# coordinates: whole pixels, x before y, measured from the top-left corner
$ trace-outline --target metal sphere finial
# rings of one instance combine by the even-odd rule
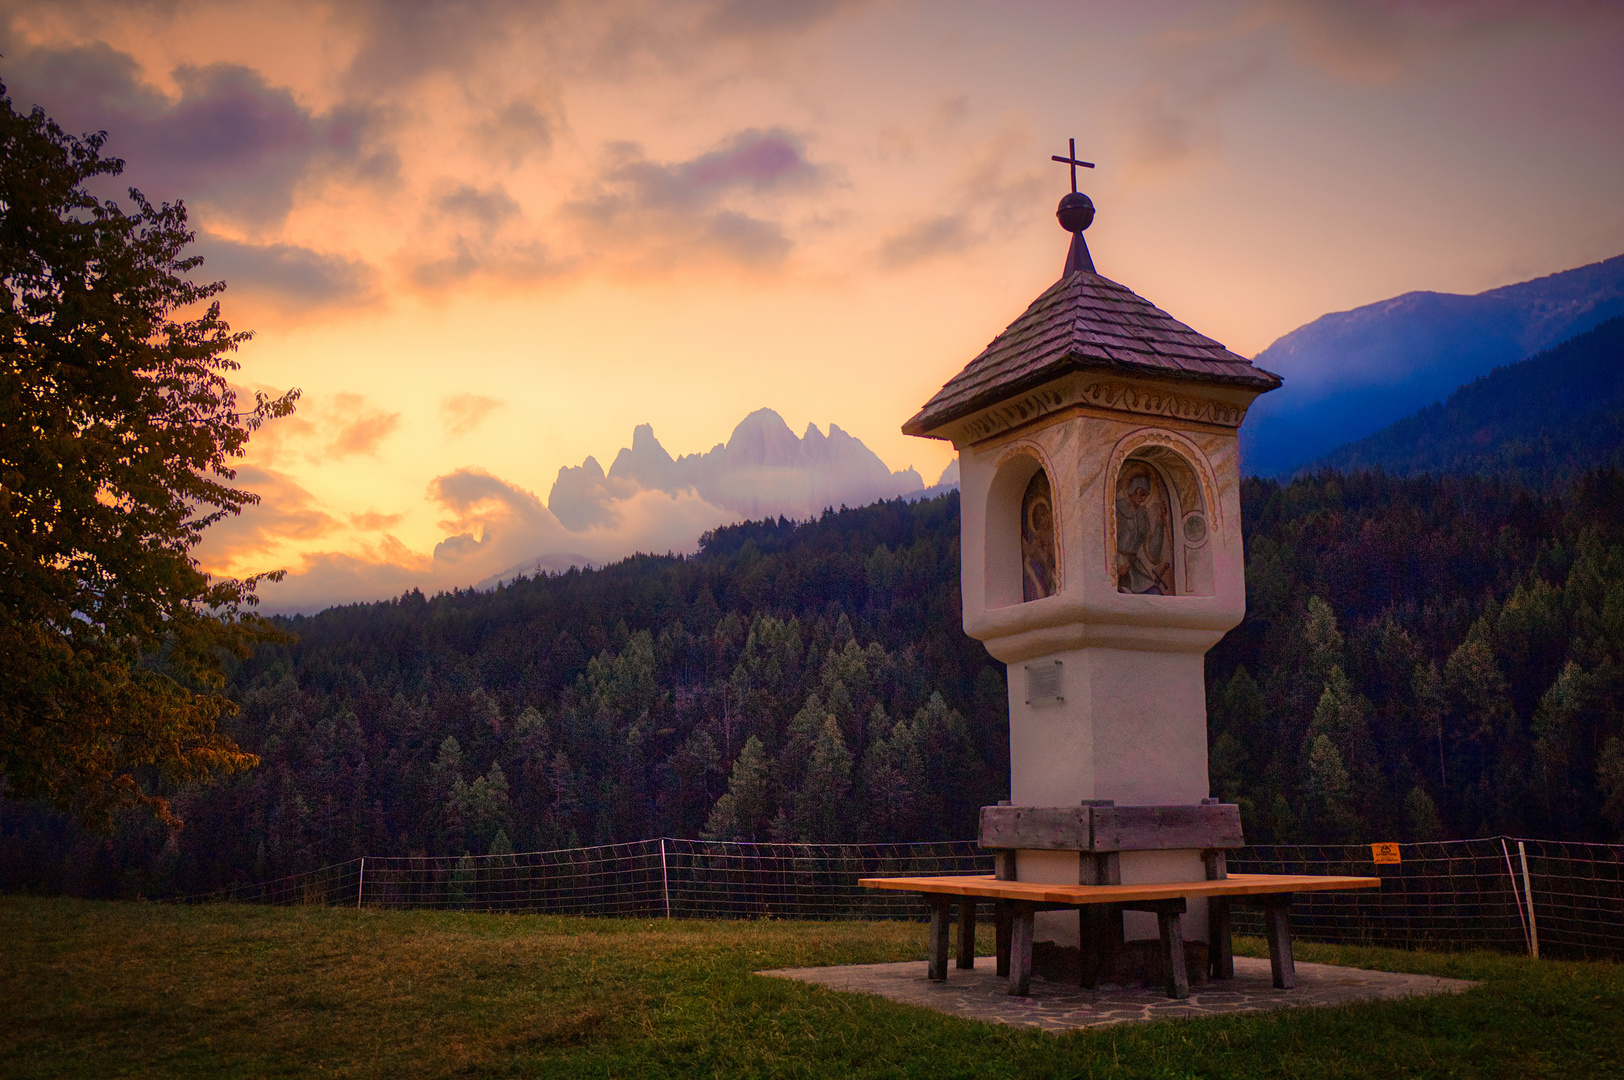
[[[1087,229],[1095,218],[1095,206],[1086,194],[1074,191],[1063,196],[1058,205],[1056,216],[1062,228],[1071,233],[1079,233]]]

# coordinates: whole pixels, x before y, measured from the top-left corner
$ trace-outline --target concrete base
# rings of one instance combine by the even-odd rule
[[[1102,986],[1095,990],[1033,978],[1030,997],[1010,997],[1006,979],[996,976],[991,957],[982,957],[972,971],[953,970],[945,982],[927,981],[924,961],[763,971],[756,974],[794,979],[835,990],[866,993],[968,1019],[1055,1031],[1187,1017],[1214,1016],[1291,1007],[1314,1007],[1465,991],[1477,985],[1471,981],[1297,962],[1297,988],[1288,991],[1273,988],[1268,959],[1235,957],[1235,978],[1193,988],[1188,1000],[1169,999],[1163,989]]]

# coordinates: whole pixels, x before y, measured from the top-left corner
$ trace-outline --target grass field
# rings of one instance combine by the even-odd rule
[[[188,907],[0,897],[0,1077],[436,1077],[847,1076],[1183,1078],[1313,1077],[1599,1077],[1624,1075],[1624,967],[1469,954],[1449,955],[1301,945],[1298,958],[1483,980],[1473,992],[1417,1000],[1116,1028],[1054,1036],[961,1020],[877,999],[750,975],[756,969],[924,958],[924,926],[894,923],[658,922],[232,906]]]

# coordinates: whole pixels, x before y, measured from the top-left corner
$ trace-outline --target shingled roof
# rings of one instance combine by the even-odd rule
[[[1077,270],[1048,289],[956,377],[950,380],[903,428],[905,434],[921,435],[978,410],[1017,395],[1074,369],[1109,369],[1117,372],[1243,386],[1265,391],[1279,387],[1281,379],[1188,327],[1121,285],[1095,273]]]

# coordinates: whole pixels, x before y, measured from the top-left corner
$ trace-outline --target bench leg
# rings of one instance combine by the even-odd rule
[[[1189,997],[1190,992],[1182,934],[1182,915],[1176,911],[1161,910],[1157,915],[1163,951],[1169,965],[1168,998],[1184,999]]]
[[[1295,985],[1295,972],[1289,921],[1291,899],[1289,895],[1263,897],[1263,904],[1274,987],[1281,989],[1293,989]]]
[[[959,911],[956,968],[963,970],[974,969],[975,961],[977,910],[977,901],[971,898],[960,898],[958,906]]]
[[[1031,975],[1034,926],[1034,908],[1028,903],[1015,903],[1011,918],[1012,926],[1008,993],[1013,996],[1029,996]]]
[[[1112,955],[1116,950],[1116,943],[1113,937],[1113,912],[1108,905],[1090,905],[1079,908],[1080,966],[1079,981],[1080,987],[1091,988],[1096,987]]]
[[[950,908],[951,900],[948,896],[932,895],[926,899],[931,906],[929,956],[927,976],[928,980],[945,981],[947,977],[947,968]]]
[[[1000,977],[1007,977],[1010,972],[1011,939],[1012,925],[1010,907],[1010,902],[1005,900],[995,900],[995,939],[996,974]]]
[[[1209,974],[1214,979],[1230,979],[1234,977],[1231,923],[1231,900],[1227,897],[1212,896],[1208,900],[1208,931],[1210,966]]]

